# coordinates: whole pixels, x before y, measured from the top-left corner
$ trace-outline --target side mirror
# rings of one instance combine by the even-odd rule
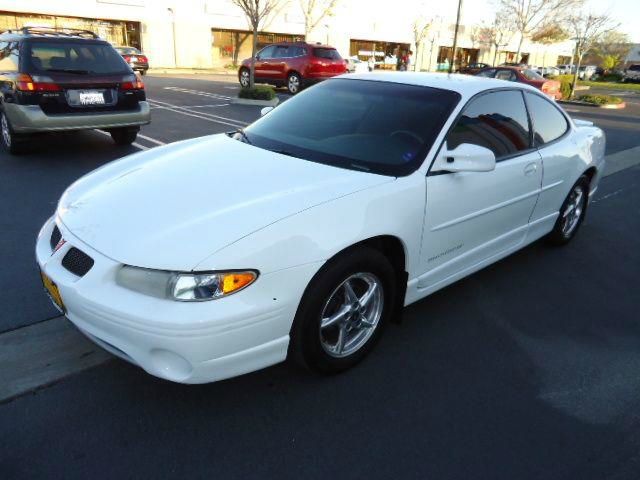
[[[260,55],[256,55],[256,56],[255,60],[258,61],[260,61],[261,60],[261,56]]]
[[[264,116],[274,109],[274,107],[270,106],[268,106],[261,109],[260,114],[261,117]]]
[[[448,150],[445,143],[444,149],[435,161],[432,171],[455,172],[486,172],[495,170],[496,162],[494,153],[487,148],[477,145],[464,143],[452,150]]]

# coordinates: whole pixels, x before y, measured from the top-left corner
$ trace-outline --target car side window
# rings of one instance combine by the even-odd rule
[[[274,57],[275,48],[277,47],[273,46],[269,46],[267,47],[266,47],[262,50],[258,54],[261,60],[264,60],[269,59]]]
[[[493,151],[497,161],[507,158],[530,148],[530,133],[528,117],[521,91],[509,90],[511,91],[498,91],[480,95],[469,102],[449,133],[447,139],[447,149],[452,150],[464,143],[474,144],[485,147]]]
[[[305,49],[302,47],[294,46],[296,47],[291,47],[289,48],[291,52],[290,55],[292,57],[297,57],[304,56],[305,54]]]
[[[538,95],[526,92],[525,95],[534,130],[534,142],[535,146],[540,146],[558,139],[566,133],[569,127],[565,117],[552,102]]]
[[[510,81],[515,81],[516,77],[515,73],[511,70],[498,70],[495,76],[496,79],[498,79]]]
[[[478,73],[477,76],[482,77],[491,77],[491,78],[495,75],[496,69],[487,69],[489,70],[484,70]]]
[[[275,50],[274,57],[275,58],[287,58],[293,56],[290,48],[287,46],[277,46]]]

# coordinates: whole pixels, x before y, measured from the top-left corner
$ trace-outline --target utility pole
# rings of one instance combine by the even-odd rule
[[[166,8],[169,13],[171,17],[172,23],[172,34],[173,52],[174,68],[177,68],[177,57],[176,38],[175,11],[171,8]]]
[[[457,44],[457,40],[459,27],[460,19],[462,4],[463,0],[458,0],[458,5],[456,21],[455,28],[453,44],[452,55],[451,61],[449,67],[449,74],[451,74],[453,70],[455,58]]]

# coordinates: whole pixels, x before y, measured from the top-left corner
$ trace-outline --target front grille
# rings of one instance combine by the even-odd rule
[[[94,264],[94,260],[89,256],[73,246],[66,254],[63,259],[62,262],[63,267],[75,275],[82,277],[91,269]]]
[[[56,224],[53,230],[50,240],[50,245],[52,250],[55,248],[61,239],[62,238],[61,233],[59,229]]]

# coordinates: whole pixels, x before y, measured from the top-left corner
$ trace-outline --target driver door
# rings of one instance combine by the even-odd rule
[[[488,172],[464,172],[450,173],[445,170],[433,171],[436,165],[446,165],[447,159],[437,158],[426,179],[426,210],[422,243],[421,260],[422,274],[417,285],[420,290],[435,290],[491,262],[519,246],[525,240],[529,219],[537,202],[542,180],[541,157],[532,144],[528,117],[521,90],[501,90],[478,95],[469,102],[448,134],[446,141],[438,154],[441,158],[461,144],[476,144],[490,149],[496,157],[496,169]]]

